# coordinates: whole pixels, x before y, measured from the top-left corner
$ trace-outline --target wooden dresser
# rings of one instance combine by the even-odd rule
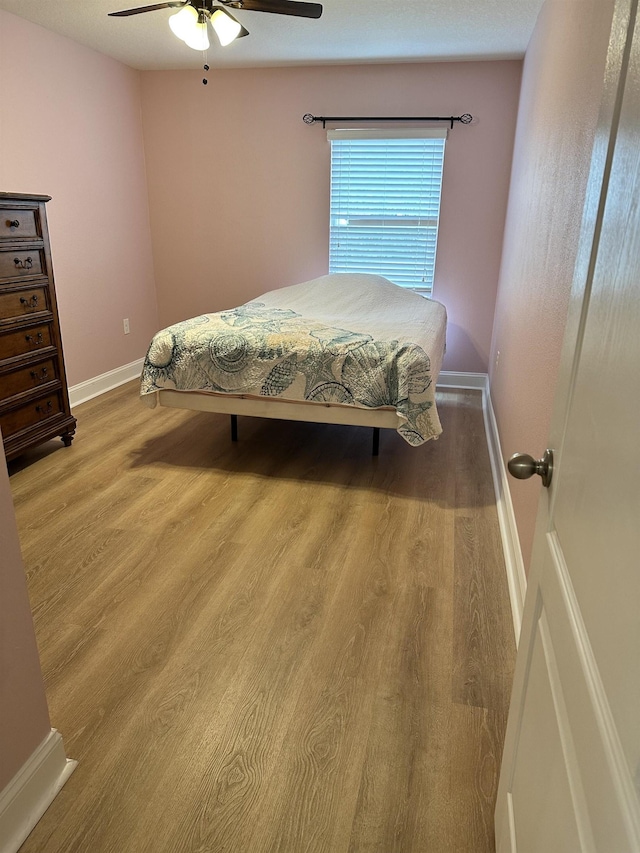
[[[30,447],[60,435],[66,446],[70,445],[75,431],[76,419],[71,415],[64,366],[45,206],[49,196],[0,193],[0,420],[6,457],[15,457]]]

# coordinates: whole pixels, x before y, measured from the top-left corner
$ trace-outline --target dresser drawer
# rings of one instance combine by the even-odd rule
[[[45,312],[50,310],[47,287],[34,287],[27,290],[4,292],[0,291],[0,319],[5,320],[28,315],[40,312]]]
[[[63,411],[62,402],[59,394],[55,392],[39,398],[21,406],[6,412],[0,415],[0,425],[4,439],[8,439],[13,435],[23,430],[40,424],[57,415]]]
[[[0,400],[4,401],[9,398],[59,380],[56,359],[50,358],[43,361],[37,362],[28,366],[19,368],[9,373],[0,375]]]
[[[0,361],[10,358],[41,350],[54,345],[50,325],[45,323],[40,325],[7,333],[0,335]]]
[[[17,249],[13,248],[0,251],[0,281],[7,280],[15,281],[30,276],[46,275],[46,265],[42,248]]]
[[[16,209],[8,207],[0,208],[0,240],[36,239],[42,237],[36,210],[30,209]]]

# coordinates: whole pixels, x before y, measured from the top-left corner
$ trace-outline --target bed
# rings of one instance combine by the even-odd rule
[[[269,292],[234,309],[195,317],[162,330],[154,336],[145,359],[141,379],[141,398],[150,408],[157,405],[228,414],[232,417],[232,438],[237,439],[237,415],[374,427],[374,455],[377,451],[379,428],[393,428],[413,447],[438,437],[442,431],[435,403],[435,388],[445,349],[446,311],[440,303],[399,287],[380,276],[365,274],[333,274]]]

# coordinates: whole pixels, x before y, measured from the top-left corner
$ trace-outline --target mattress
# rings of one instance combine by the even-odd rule
[[[442,430],[435,403],[435,386],[445,351],[446,311],[440,303],[399,287],[379,276],[360,274],[334,274],[268,292],[236,308],[195,317],[164,329],[154,336],[145,359],[141,381],[141,396],[151,395],[163,389],[191,392],[248,396],[371,409],[394,407],[397,417],[397,431],[412,446],[439,436]]]

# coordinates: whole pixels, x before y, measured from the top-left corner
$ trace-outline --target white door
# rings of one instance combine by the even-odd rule
[[[608,77],[583,224],[583,234],[549,446],[555,455],[552,481],[541,502],[508,723],[496,812],[496,842],[498,853],[572,853],[578,851],[637,853],[640,849],[640,28],[636,22],[637,0],[617,0],[609,52]]]

